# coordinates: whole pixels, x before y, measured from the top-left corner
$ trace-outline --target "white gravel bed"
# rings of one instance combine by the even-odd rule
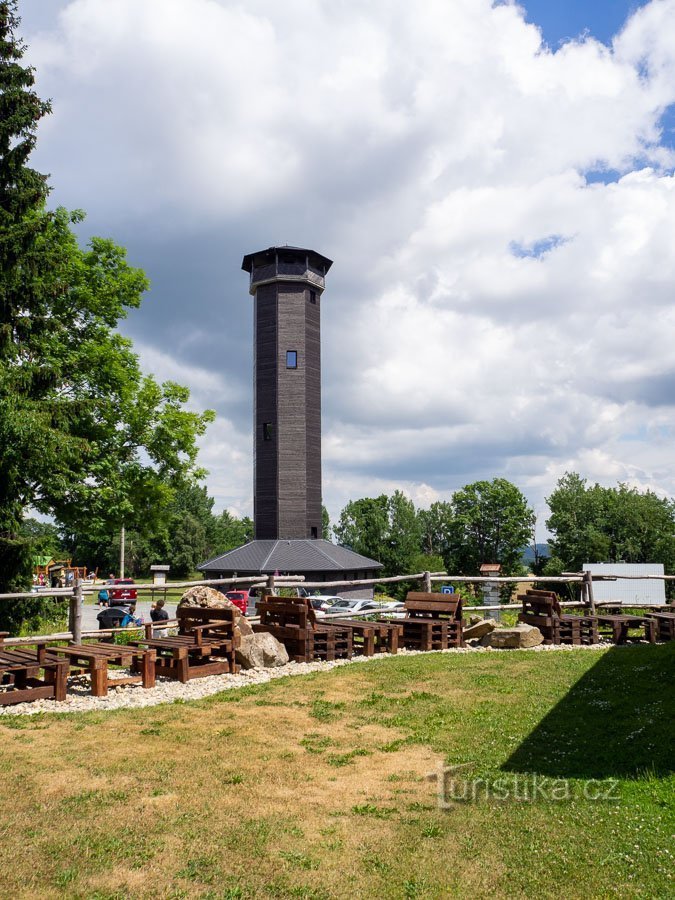
[[[145,689],[140,685],[125,685],[109,688],[108,697],[93,697],[89,675],[80,675],[69,678],[67,700],[57,703],[51,699],[0,707],[0,718],[5,715],[33,715],[39,713],[73,713],[99,710],[130,709],[155,706],[160,704],[201,699],[228,690],[269,682],[275,679],[331,670],[346,665],[375,663],[386,658],[396,658],[393,654],[377,654],[372,657],[357,656],[350,660],[304,663],[291,662],[284,666],[275,668],[243,670],[237,675],[225,674],[194,679],[184,684],[172,679],[158,677],[156,687],[152,689]],[[514,650],[478,646],[435,651],[399,650],[397,657],[425,654],[510,653]],[[602,643],[594,645],[570,646],[539,645],[519,652],[547,652],[591,650],[606,650],[615,645]],[[113,670],[108,673],[111,680],[129,674],[123,670]]]

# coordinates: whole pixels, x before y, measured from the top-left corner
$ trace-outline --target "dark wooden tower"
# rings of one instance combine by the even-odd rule
[[[250,292],[254,298],[254,514],[256,540],[293,539],[320,539],[322,535],[321,484],[321,406],[320,307],[325,277],[333,262],[312,250],[283,246],[245,255],[241,267],[250,274]]]

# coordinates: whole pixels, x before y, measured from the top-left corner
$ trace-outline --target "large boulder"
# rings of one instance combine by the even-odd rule
[[[253,633],[242,636],[240,647],[236,650],[236,661],[245,669],[283,666],[289,662],[289,657],[285,646],[276,639],[272,634],[262,632]]]
[[[179,608],[186,607],[219,608],[228,608],[233,606],[232,602],[225,597],[222,593],[210,587],[200,585],[188,589],[184,592],[178,605]]]
[[[483,645],[499,649],[520,649],[533,647],[542,644],[544,639],[542,634],[538,628],[523,623],[510,628],[496,628],[484,637],[482,641]]]
[[[238,607],[217,590],[206,586],[196,586],[189,589],[182,595],[177,608],[196,607],[218,609],[231,608],[235,609],[235,622],[242,636],[250,635],[254,632],[249,623],[241,613]]]
[[[492,632],[496,627],[496,621],[489,619],[479,619],[476,621],[471,623],[468,627],[464,628],[463,633],[465,640],[479,639]]]

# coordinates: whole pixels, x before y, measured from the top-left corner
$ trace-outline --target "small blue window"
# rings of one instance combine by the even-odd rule
[[[286,351],[286,368],[293,369],[297,369],[297,351],[291,350]]]

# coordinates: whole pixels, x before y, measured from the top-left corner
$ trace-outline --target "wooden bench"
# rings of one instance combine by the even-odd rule
[[[415,592],[408,592],[405,602],[405,617],[397,622],[402,628],[402,643],[405,648],[429,651],[463,646],[462,601],[458,595],[446,595],[437,593]]]
[[[331,619],[330,624],[349,628],[352,633],[352,642],[353,652],[366,656],[372,656],[376,653],[386,653],[397,654],[399,642],[403,632],[403,626],[395,621],[388,622],[383,620],[371,621],[344,619]]]
[[[348,627],[338,625],[318,624],[316,615],[307,598],[282,598],[267,594],[257,603],[257,611],[260,616],[260,623],[252,625],[255,632],[266,632],[271,634],[285,646],[291,660],[298,662],[309,662],[317,660],[331,660],[351,658],[353,650],[352,630]]]
[[[567,644],[576,645],[591,645],[599,642],[598,621],[597,616],[585,615],[581,616],[563,613],[557,596],[554,592],[532,589],[518,596],[522,604],[522,609],[518,616],[518,621],[537,627],[544,637],[544,644],[555,645]]]
[[[675,640],[675,613],[669,612],[660,612],[650,612],[649,617],[653,619],[655,623],[656,639],[663,641]]]
[[[154,649],[156,653],[155,674],[177,679],[183,683],[193,678],[212,675],[238,672],[240,668],[235,661],[236,650],[240,643],[239,631],[235,631],[236,610],[232,608],[179,607],[176,616],[178,623],[178,635],[160,638],[152,638],[152,629],[157,627],[157,623],[149,623],[145,626],[146,636],[141,640],[131,641],[132,646]],[[133,664],[134,671],[138,670],[138,659]]]
[[[144,688],[151,688],[156,685],[155,668],[156,651],[152,649],[144,649],[129,645],[116,645],[105,643],[93,643],[83,645],[53,646],[48,649],[47,657],[56,658],[63,657],[71,669],[82,671],[87,670],[91,676],[92,694],[98,697],[107,696],[109,687],[141,683]],[[131,667],[132,671],[140,671],[141,674],[109,679],[108,674],[109,664]]]
[[[53,699],[57,701],[65,701],[66,695],[68,665],[65,660],[47,659],[46,642],[39,642],[34,650],[22,647],[6,647],[3,640],[10,635],[5,632],[0,632],[0,682],[5,688],[0,693],[0,705],[7,705],[43,699]]]

